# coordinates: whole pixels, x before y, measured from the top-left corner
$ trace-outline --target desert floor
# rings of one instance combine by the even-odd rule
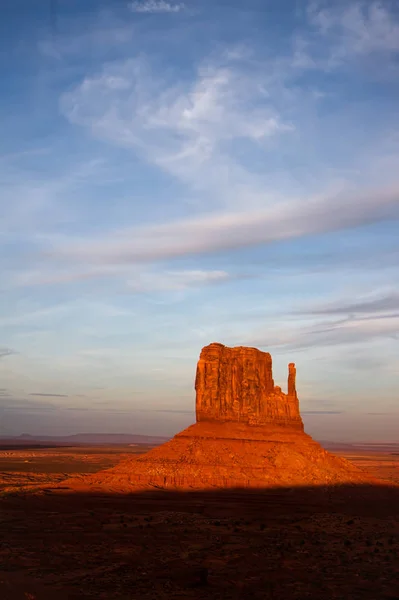
[[[366,451],[339,454],[388,482],[385,486],[356,486],[274,489],[256,491],[234,490],[180,493],[155,491],[122,496],[69,493],[47,489],[74,473],[89,473],[112,466],[128,455],[149,449],[141,446],[120,447],[38,448],[0,448],[0,596],[2,600],[123,599],[215,598],[222,599],[364,599],[368,600],[399,599],[399,488],[389,484],[399,483],[399,457],[395,452],[373,453]]]

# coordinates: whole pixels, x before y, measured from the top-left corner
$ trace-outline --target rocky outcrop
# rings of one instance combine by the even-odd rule
[[[329,453],[303,431],[296,388],[296,371],[294,363],[289,363],[288,394],[274,385],[271,355],[253,348],[228,348],[220,344],[213,343],[203,349],[198,363],[195,385],[197,422],[178,434],[169,441],[145,454],[122,462],[114,468],[83,478],[61,483],[64,488],[69,485],[72,489],[123,492],[149,488],[184,489],[289,487],[297,486],[369,483],[374,479],[347,461]]]
[[[288,394],[284,394],[279,387],[274,386],[271,355],[254,348],[240,347],[230,348],[218,343],[213,343],[202,349],[198,364],[195,384],[196,394],[196,422],[209,421],[225,422],[232,421],[254,425],[261,425],[273,423],[303,429],[303,425],[299,412],[299,406],[295,386],[295,364],[289,364]]]

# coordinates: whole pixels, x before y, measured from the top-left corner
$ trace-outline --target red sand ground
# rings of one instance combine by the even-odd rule
[[[207,599],[318,600],[322,598],[342,600],[397,600],[399,596],[398,572],[399,568],[399,487],[376,485],[338,485],[240,490],[217,489],[200,492],[137,492],[130,495],[116,494],[80,493],[60,490],[56,493],[47,489],[53,476],[55,484],[63,474],[47,474],[44,489],[34,492],[31,480],[33,472],[20,474],[20,483],[23,488],[27,478],[32,488],[29,493],[4,494],[0,501],[0,600],[132,600]],[[68,449],[71,463],[79,471],[85,468],[77,464],[82,449]],[[98,459],[103,449],[85,449],[84,454],[94,459],[84,462],[90,467]],[[387,457],[367,453],[377,477],[377,461],[381,458],[383,474]],[[35,463],[34,456],[30,468],[40,470],[46,466],[43,451]],[[50,450],[49,463],[54,471],[54,452]],[[70,470],[62,457],[61,469]]]

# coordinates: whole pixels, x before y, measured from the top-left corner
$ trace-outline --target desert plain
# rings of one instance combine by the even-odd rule
[[[162,445],[59,445],[30,440],[19,446],[11,440],[0,443],[0,596],[2,600],[85,600],[172,599],[299,600],[312,599],[399,600],[399,444],[323,447],[304,432],[295,385],[295,365],[289,364],[288,395],[273,383],[270,355],[251,349],[228,349],[215,343],[203,351],[197,369],[196,423]]]
[[[399,598],[399,490],[389,486],[389,481],[399,484],[399,454],[396,446],[379,451],[372,448],[340,450],[340,454],[363,469],[368,467],[374,476],[388,481],[381,489],[366,486],[323,489],[230,490],[195,492],[152,492],[123,495],[53,493],[50,488],[73,475],[84,475],[116,464],[122,459],[149,449],[146,445],[133,446],[41,447],[14,447],[0,450],[0,587],[2,600],[70,598],[122,599],[135,598],[302,598],[341,598],[390,599]]]
[[[389,486],[389,481],[399,484],[399,454],[396,446],[379,451],[372,448],[340,450],[339,454],[364,469],[368,467],[374,476],[387,480],[387,485],[379,489],[369,486],[307,489],[229,490],[197,492],[142,492],[126,495],[53,493],[50,488],[73,475],[83,475],[115,465],[133,454],[148,451],[147,445],[45,448],[15,447],[0,450],[0,590],[2,600],[80,599],[177,598],[264,598],[277,599],[328,598],[399,599],[399,490]]]

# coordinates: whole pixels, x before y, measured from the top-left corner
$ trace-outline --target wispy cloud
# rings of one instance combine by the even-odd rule
[[[69,396],[65,394],[51,393],[29,393],[29,396],[33,396],[48,397],[60,397],[65,398]]]
[[[119,264],[163,260],[193,254],[203,254],[254,246],[326,232],[337,231],[368,224],[389,218],[399,218],[399,189],[372,192],[368,190],[362,193],[325,198],[289,202],[260,211],[233,213],[218,213],[170,223],[139,228],[115,231],[110,236],[89,240],[66,240],[54,244],[48,254],[54,257],[97,264]]]
[[[191,278],[191,287],[264,276],[287,276],[305,268],[307,276],[327,270],[333,275],[349,271],[360,274],[365,268],[375,276],[377,272],[389,271],[395,268],[399,261],[399,248],[395,248],[394,237],[386,235],[382,241],[377,235],[374,243],[366,241],[374,238],[359,237],[356,243],[348,236],[342,239],[339,245],[334,243],[322,251],[317,244],[294,252],[282,251],[280,244],[270,245],[267,250],[268,260],[266,265],[257,261],[250,267],[242,270],[209,270],[203,269],[179,270],[172,268],[167,269],[141,264],[168,258],[169,254],[161,249],[157,255],[156,246],[160,239],[154,239],[153,257],[137,256],[108,264],[104,261],[94,264],[94,257],[87,262],[73,258],[69,261],[67,257],[58,258],[58,247],[66,249],[84,242],[73,237],[50,237],[46,242],[47,247],[46,256],[37,255],[35,260],[41,262],[40,268],[33,267],[28,269],[25,264],[9,273],[3,270],[4,278],[2,284],[3,291],[27,287],[78,284],[89,288],[94,284],[120,285],[135,294],[148,291],[161,292],[183,284],[188,285]],[[370,311],[376,302],[395,311],[396,291],[360,298],[356,303],[344,299],[325,306],[311,306],[298,309],[298,314],[313,314],[316,310],[320,314],[346,314],[349,310],[364,311],[367,307],[357,305],[371,302]],[[61,305],[1,318],[0,323],[6,325],[27,323],[64,311],[65,307]],[[122,253],[128,230],[116,230],[113,235],[118,236]],[[130,229],[132,235],[138,235],[138,242],[148,229]],[[200,249],[191,254],[206,254],[218,252],[210,242],[207,253]],[[97,237],[89,239],[85,243],[96,245],[102,240]],[[106,243],[112,237],[107,231],[103,238]],[[185,256],[185,251],[183,246],[178,256]],[[251,248],[251,236],[248,231],[249,244]],[[244,218],[241,226],[245,227],[246,223]],[[259,245],[254,239],[253,246]],[[252,317],[246,313],[245,318]]]
[[[293,124],[284,120],[262,90],[262,73],[260,69],[249,71],[237,66],[234,59],[222,57],[201,62],[193,79],[171,80],[166,71],[163,79],[156,77],[145,58],[129,60],[105,66],[101,74],[86,78],[81,84],[62,96],[60,103],[61,109],[71,122],[88,128],[95,135],[119,146],[132,149],[152,164],[196,189],[212,191],[210,202],[233,205],[246,194],[248,203],[255,198],[259,203],[261,191],[265,202],[265,190],[254,190],[254,172],[250,175],[233,156],[231,145],[236,140],[246,140],[252,144],[259,145],[276,136],[293,131]]]
[[[359,343],[376,338],[387,338],[396,339],[399,334],[399,315],[388,315],[383,318],[369,318],[349,319],[343,322],[321,324],[316,326],[299,342],[298,347],[312,345],[335,345]]]
[[[310,422],[347,422],[347,416],[322,418],[335,413],[362,400],[362,411],[373,411],[370,387],[381,377],[377,410],[389,412],[398,369],[396,349],[399,332],[399,314],[397,286],[399,197],[396,77],[387,78],[397,70],[398,15],[392,1],[315,2],[294,12],[269,10],[266,26],[260,32],[258,3],[218,2],[195,11],[187,0],[130,0],[87,9],[59,7],[57,35],[49,37],[35,20],[28,22],[29,35],[9,58],[14,102],[1,118],[6,130],[0,152],[1,295],[1,385],[10,390],[0,391],[5,418],[20,424],[36,423],[36,429],[114,426],[147,427],[147,422],[183,422],[188,394],[192,394],[192,370],[200,346],[216,339],[230,345],[256,345],[276,355],[276,371],[289,360],[297,360]],[[70,382],[91,397],[79,403]],[[95,399],[105,402],[98,411],[85,410]],[[131,413],[144,399],[149,411]],[[29,78],[17,70],[29,63]],[[93,393],[95,383],[108,391]],[[6,358],[17,347],[20,355]],[[5,51],[10,40],[0,40]]]
[[[235,146],[239,143],[247,143],[267,154],[268,141],[295,131],[295,125],[276,109],[275,87],[275,73],[266,76],[260,67],[247,62],[244,67],[233,59],[222,56],[201,63],[193,80],[169,82],[167,76],[160,81],[154,77],[148,62],[142,59],[107,65],[99,75],[89,77],[61,98],[61,108],[71,122],[88,128],[94,135],[139,154],[147,161],[186,184],[190,194],[207,192],[200,209],[195,217],[159,225],[115,231],[99,240],[54,240],[53,249],[54,256],[105,264],[118,264],[150,261],[247,247],[360,226],[399,216],[399,188],[397,182],[388,188],[361,189],[345,182],[337,188],[296,198],[275,190],[255,171],[236,158]]]
[[[158,13],[177,13],[182,11],[186,8],[184,3],[171,3],[164,0],[143,0],[141,1],[135,1],[130,3],[129,7],[132,12],[141,13],[153,14]]]
[[[301,411],[301,414],[306,415],[334,415],[343,414],[343,411]]]
[[[390,311],[399,311],[399,293],[393,291],[387,294],[375,297],[375,293],[370,299],[360,300],[356,302],[346,302],[330,304],[320,308],[315,307],[304,312],[301,314],[325,315],[329,314],[331,315],[346,314],[350,315],[355,314],[365,314]]]
[[[177,291],[184,290],[198,286],[209,285],[220,283],[233,279],[226,271],[184,270],[186,271],[167,271],[159,274],[145,273],[134,279],[130,279],[127,283],[130,290],[137,292]]]
[[[10,349],[12,348],[0,347],[0,359],[11,355],[16,353],[15,350]]]
[[[172,409],[154,409],[153,412],[167,413],[180,414],[193,414],[194,410],[173,409]]]
[[[130,293],[138,293],[174,291],[221,283],[236,279],[246,278],[245,274],[236,275],[220,270],[205,270],[201,269],[185,270],[157,270],[153,268],[146,270],[134,268],[129,264],[122,265],[102,265],[97,267],[89,264],[82,269],[73,264],[63,270],[61,265],[41,271],[34,270],[21,272],[12,277],[9,284],[12,288],[60,284],[68,284],[74,282],[86,282],[94,279],[113,278],[118,278],[124,281],[126,286]],[[50,309],[13,318],[15,323],[30,320],[36,316],[45,316],[53,311]],[[5,323],[10,323],[10,319],[6,319]]]
[[[320,347],[342,346],[378,340],[399,340],[399,297],[395,290],[383,291],[385,292],[374,292],[366,297],[359,293],[357,302],[348,301],[348,295],[340,301],[325,302],[311,307],[293,311],[293,317],[297,318],[302,316],[302,320],[292,321],[291,329],[283,328],[277,332],[273,341],[269,334],[270,344],[299,350],[307,348]],[[371,356],[360,351],[354,356],[345,356],[343,361],[347,367],[357,370],[381,370],[390,371],[391,365],[389,357],[383,359],[379,356]],[[262,339],[258,338],[255,342],[261,345]],[[352,290],[350,296],[356,295]],[[317,317],[325,318],[317,321]]]
[[[275,330],[270,328],[263,334],[259,330],[255,333],[248,334],[244,344],[253,346],[281,348],[298,351],[310,348],[341,346],[364,343],[371,340],[386,339],[399,340],[399,314],[388,315],[330,320],[308,324],[296,323],[291,322],[289,326],[279,328]]]
[[[50,403],[44,402],[34,401],[30,401],[24,398],[14,396],[10,396],[6,398],[0,398],[0,411],[2,414],[2,418],[5,413],[11,412],[32,413],[36,413],[52,411],[57,411],[58,407]]]
[[[390,3],[381,1],[367,2],[360,1],[349,3],[335,3],[333,7],[331,3],[321,2],[310,2],[308,11],[309,21],[323,38],[329,49],[329,56],[326,65],[330,67],[335,67],[346,61],[359,57],[365,57],[375,53],[391,54],[399,51],[399,18],[395,11],[390,10]],[[314,61],[310,55],[306,54],[307,60]],[[308,66],[312,66],[319,61],[317,60]]]

